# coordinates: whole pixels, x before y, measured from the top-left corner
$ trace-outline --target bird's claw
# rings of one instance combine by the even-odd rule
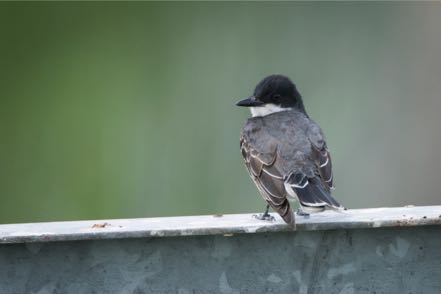
[[[275,218],[271,215],[268,213],[264,214],[266,213],[262,213],[260,214],[254,214],[253,217],[259,220],[270,221],[275,221]]]
[[[309,217],[310,215],[310,214],[305,212],[301,209],[299,209],[301,208],[297,209],[296,214],[300,216]]]

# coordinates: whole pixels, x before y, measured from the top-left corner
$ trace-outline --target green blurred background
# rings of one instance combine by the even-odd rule
[[[333,155],[336,189],[333,194],[348,208],[441,204],[441,3],[185,3],[0,3],[0,223],[82,219],[143,217],[201,214],[254,212],[264,209],[264,203],[247,174],[240,155],[238,138],[241,126],[249,115],[246,110],[233,106],[237,100],[250,94],[256,83],[267,74],[284,73],[295,81],[304,98],[307,111],[324,129]]]

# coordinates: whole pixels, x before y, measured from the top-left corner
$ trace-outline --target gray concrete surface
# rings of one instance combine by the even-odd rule
[[[139,239],[101,240],[0,245],[0,293],[161,293],[302,293],[378,293],[414,293],[441,293],[441,232],[439,226],[425,227],[365,229],[244,234],[231,236],[197,236]]]
[[[441,293],[441,226],[432,217],[439,207],[433,207],[431,215],[421,215],[421,222],[397,222],[394,227],[390,221],[383,223],[374,220],[367,227],[369,213],[360,212],[360,222],[364,228],[340,228],[344,222],[335,222],[320,229],[313,229],[312,223],[318,224],[318,219],[304,219],[303,229],[299,222],[298,231],[289,231],[279,222],[263,226],[266,231],[262,233],[252,233],[254,220],[247,224],[232,224],[217,232],[210,230],[193,232],[186,224],[174,230],[180,230],[187,226],[186,236],[145,235],[141,238],[109,234],[87,235],[89,240],[73,241],[57,241],[40,239],[47,242],[36,242],[35,236],[28,242],[24,239],[17,239],[18,233],[8,243],[0,244],[0,293],[76,293],[176,293],[180,294],[193,293],[331,293],[347,294],[352,293],[404,293],[421,294]],[[420,215],[416,208],[406,208],[406,217]],[[245,234],[236,234],[235,228],[248,228]],[[61,229],[65,223],[52,223],[53,228]],[[22,227],[22,234],[27,233],[28,225],[10,225]],[[102,225],[106,222],[92,220],[92,224]],[[64,226],[64,234],[68,233],[69,226]],[[198,226],[205,224],[203,216]],[[141,232],[150,232],[146,226]],[[93,229],[106,229],[109,225]],[[3,226],[3,239],[7,235]],[[115,224],[121,220],[109,221]],[[92,229],[89,225],[85,233]],[[85,235],[77,235],[81,240]]]

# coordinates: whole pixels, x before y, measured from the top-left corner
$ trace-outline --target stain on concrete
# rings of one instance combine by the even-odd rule
[[[274,274],[272,274],[267,277],[267,281],[274,283],[281,283],[283,280],[281,278]]]
[[[350,273],[355,272],[356,269],[355,266],[351,263],[343,265],[340,267],[330,268],[328,271],[327,275],[328,279],[332,279],[340,275],[346,275]]]
[[[239,294],[239,291],[236,290],[231,287],[228,281],[227,276],[225,272],[223,272],[220,277],[219,280],[219,289],[221,294]]]
[[[376,247],[376,253],[377,255],[382,257],[383,255],[384,257],[384,254],[381,246],[379,245],[377,246]]]
[[[355,292],[354,285],[353,283],[349,283],[347,284],[346,284],[342,290],[341,290],[339,294],[354,294]]]
[[[298,292],[298,294],[307,294],[308,292],[308,286],[302,282],[302,275],[300,270],[296,270],[298,271],[293,272],[293,275],[296,280],[298,285],[299,285]]]
[[[191,294],[190,291],[184,288],[179,288],[178,290],[178,294]]]
[[[402,238],[398,237],[396,237],[395,244],[389,244],[389,248],[392,254],[400,258],[403,258],[407,253],[410,246],[410,243],[406,240]]]

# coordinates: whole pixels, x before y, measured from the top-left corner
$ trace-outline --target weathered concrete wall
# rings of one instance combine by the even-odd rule
[[[218,235],[95,240],[61,242],[0,244],[0,293],[180,293],[388,293],[441,293],[441,226],[428,226],[316,231],[272,232],[228,236]]]

